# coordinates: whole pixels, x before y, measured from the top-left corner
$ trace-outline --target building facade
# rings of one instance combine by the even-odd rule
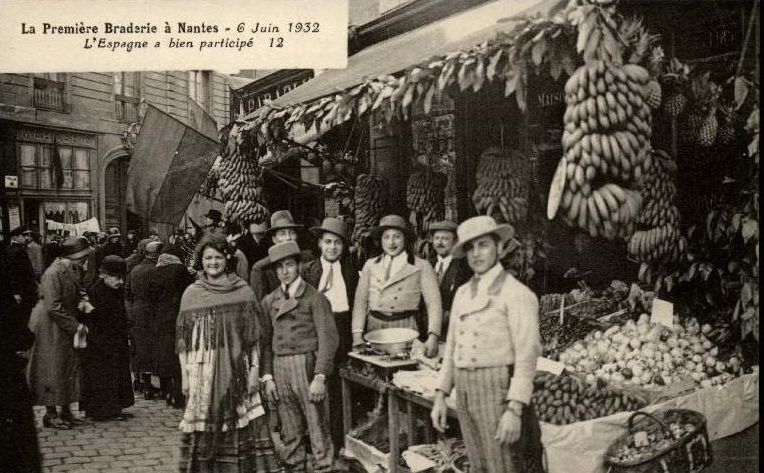
[[[230,110],[230,77],[211,71],[171,71],[167,72],[62,73],[36,74],[0,74],[0,152],[2,231],[6,232],[20,225],[44,233],[46,220],[74,224],[96,217],[102,229],[114,226],[123,229],[141,226],[140,218],[126,210],[125,199],[130,153],[127,141],[137,131],[142,115],[143,103],[149,103],[191,126],[201,126],[203,113],[209,114],[221,125],[228,121]]]

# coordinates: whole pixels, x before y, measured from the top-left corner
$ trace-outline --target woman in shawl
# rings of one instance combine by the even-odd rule
[[[109,255],[104,258],[99,269],[99,277],[88,289],[89,302],[94,306],[94,310],[82,316],[81,320],[88,328],[87,345],[82,354],[82,396],[80,407],[92,420],[124,419],[121,410],[134,405],[134,395],[131,383],[129,357],[127,320],[125,311],[123,286],[125,274],[125,261],[117,255]]]
[[[204,238],[198,247],[195,259],[201,267],[197,281],[187,288],[183,295],[176,327],[176,347],[181,367],[183,391],[188,401],[179,427],[182,433],[180,471],[197,473],[262,472],[280,472],[284,471],[274,449],[259,392],[260,361],[260,346],[271,338],[258,324],[260,307],[247,283],[234,273],[235,268],[226,239],[221,236],[211,235]]]
[[[159,255],[156,265],[156,271],[158,287],[156,293],[156,374],[160,381],[160,390],[164,393],[168,405],[178,408],[185,406],[181,387],[181,373],[178,358],[175,352],[175,329],[178,316],[181,298],[185,290],[193,281],[194,277],[190,275],[177,252],[177,248],[170,248]]]

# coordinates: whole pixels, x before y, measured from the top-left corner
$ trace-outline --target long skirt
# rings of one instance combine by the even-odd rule
[[[225,432],[199,432],[183,433],[181,437],[180,466],[178,470],[182,473],[280,473],[285,471],[284,467],[275,450],[270,434],[267,418],[263,415],[251,421],[246,427]]]
[[[134,397],[130,373],[128,340],[126,334],[122,337],[112,336],[102,338],[89,336],[88,347],[81,352],[82,389],[81,393],[80,408],[93,417],[116,415],[123,409],[134,405]]]

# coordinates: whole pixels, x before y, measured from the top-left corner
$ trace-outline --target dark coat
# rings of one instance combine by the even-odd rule
[[[238,247],[246,255],[250,271],[254,264],[264,258],[268,255],[268,246],[264,240],[259,243],[255,241],[251,234],[247,233],[237,240]]]
[[[465,258],[454,258],[449,265],[439,285],[443,311],[443,322],[442,337],[444,340],[448,332],[448,321],[455,293],[460,286],[468,282],[474,273],[469,267]],[[433,265],[437,264],[437,260],[434,260]]]
[[[9,270],[8,279],[8,289],[12,295],[17,295],[21,296],[21,300],[19,309],[25,312],[27,317],[37,302],[38,296],[38,286],[33,267],[25,246],[11,241],[11,244],[3,249],[3,257]]]
[[[78,356],[73,346],[73,337],[80,323],[77,319],[78,313],[77,307],[80,300],[80,286],[81,274],[64,258],[57,258],[43,274],[40,289],[41,298],[30,315],[29,327],[35,335],[35,342],[30,352],[27,375],[34,399],[35,405],[52,406],[63,406],[78,400],[79,388]]]
[[[133,268],[127,278],[125,286],[125,299],[127,304],[128,318],[131,323],[131,330],[132,340],[135,347],[135,352],[133,369],[137,372],[146,372],[151,373],[155,372],[156,366],[155,362],[157,317],[158,309],[156,303],[160,286],[160,281],[156,265],[156,259],[146,259]]]
[[[108,242],[104,245],[103,256],[116,255],[122,257],[126,257],[130,255],[124,255],[124,250],[122,244],[118,242],[116,243]]]
[[[95,308],[91,313],[81,315],[81,321],[88,327],[87,346],[82,352],[82,387],[80,408],[92,416],[101,416],[117,414],[123,409],[132,405],[134,401],[130,372],[127,319],[124,304],[124,290],[109,288],[100,277],[88,290],[89,301]]]
[[[162,377],[172,377],[179,369],[179,361],[175,352],[176,326],[182,295],[188,286],[195,280],[182,264],[170,264],[156,268],[157,287],[154,293],[156,308],[156,375]]]
[[[38,473],[42,470],[31,400],[31,396],[24,371],[26,360],[15,352],[28,350],[32,345],[35,338],[27,326],[29,310],[22,309],[13,296],[12,283],[14,269],[8,266],[4,256],[0,254],[0,321],[0,381],[0,443],[2,450],[0,457],[0,471],[10,471],[28,473]]]
[[[353,299],[358,285],[359,275],[358,271],[355,269],[347,258],[343,258],[340,262],[343,277],[347,291],[347,295],[349,306],[352,310],[353,304]],[[305,281],[313,287],[318,288],[323,273],[323,269],[320,258],[304,264],[301,269],[301,275]]]

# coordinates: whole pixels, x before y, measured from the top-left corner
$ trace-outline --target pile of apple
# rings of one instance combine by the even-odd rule
[[[637,386],[649,389],[657,389],[680,379],[691,379],[703,388],[725,383],[741,373],[742,367],[740,359],[734,355],[726,361],[718,360],[718,348],[706,337],[713,329],[708,323],[701,326],[695,318],[688,319],[683,325],[675,315],[672,328],[650,323],[648,314],[642,314],[637,321],[630,320],[621,325],[611,327],[604,331],[598,330],[591,332],[581,341],[575,343],[559,354],[559,361],[570,370],[585,374],[589,383],[594,384],[599,378],[615,386]]]

